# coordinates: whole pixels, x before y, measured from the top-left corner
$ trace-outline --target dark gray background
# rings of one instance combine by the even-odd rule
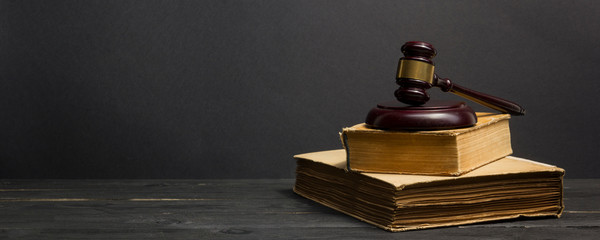
[[[412,40],[428,41],[437,48],[436,71],[462,85],[515,101],[526,107],[527,116],[512,118],[511,126],[514,155],[557,165],[566,169],[568,178],[600,178],[599,109],[597,105],[600,89],[600,5],[593,1],[312,1],[305,0],[238,1],[0,1],[0,178],[292,178],[295,165],[291,155],[305,152],[341,148],[337,133],[344,127],[363,122],[368,110],[378,102],[393,99],[394,77],[402,43]],[[433,98],[459,99],[451,94],[432,89]],[[469,102],[477,111],[488,110]]]

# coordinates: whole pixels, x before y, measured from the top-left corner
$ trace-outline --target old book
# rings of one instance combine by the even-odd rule
[[[348,166],[352,171],[369,172],[438,175],[459,175],[465,173],[506,156],[512,154],[509,124],[510,114],[477,113],[478,121],[476,125],[467,128],[433,131],[391,131],[368,128],[365,124],[359,124],[348,128],[344,128],[340,136],[348,155]]]
[[[371,224],[390,231],[400,231],[466,224],[522,217],[560,216],[563,210],[563,180],[564,170],[557,167],[511,156],[503,158],[460,176],[443,176],[367,173],[354,172],[346,170],[346,154],[344,149],[296,155],[297,165],[294,191],[302,196]]]

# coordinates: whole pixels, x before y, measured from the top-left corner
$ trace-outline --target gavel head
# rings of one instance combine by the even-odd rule
[[[396,82],[400,87],[395,91],[395,95],[398,100],[404,103],[414,105],[421,105],[427,102],[430,98],[426,90],[427,89],[431,88],[434,80],[434,65],[432,58],[436,55],[436,51],[431,44],[425,42],[415,41],[411,41],[404,44],[401,49],[404,55],[399,61]]]

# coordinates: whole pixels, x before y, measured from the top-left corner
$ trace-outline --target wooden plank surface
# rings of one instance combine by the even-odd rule
[[[291,191],[294,179],[278,180],[0,180],[0,239],[374,239],[447,239],[451,238],[468,239],[492,238],[498,239],[597,239],[600,235],[600,179],[589,179],[585,180],[565,179],[565,212],[562,218],[528,219],[396,233],[387,232],[298,196]]]

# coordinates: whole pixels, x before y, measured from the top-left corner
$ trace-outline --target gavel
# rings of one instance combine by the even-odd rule
[[[424,104],[429,101],[430,97],[426,90],[433,87],[437,87],[446,92],[450,92],[495,110],[513,115],[525,115],[525,109],[513,102],[497,97],[472,90],[456,84],[447,78],[440,78],[434,71],[434,63],[432,59],[436,54],[435,48],[429,43],[417,41],[411,41],[404,44],[401,49],[404,55],[399,61],[396,82],[400,87],[393,93],[398,101],[411,105],[419,106]]]

